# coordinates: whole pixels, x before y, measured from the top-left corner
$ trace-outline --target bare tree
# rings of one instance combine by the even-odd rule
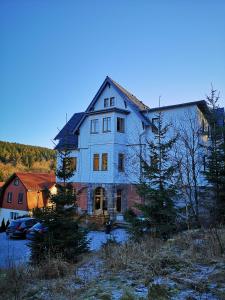
[[[199,217],[200,195],[199,186],[202,180],[202,173],[204,166],[203,164],[204,160],[204,151],[202,145],[204,142],[204,136],[205,132],[203,132],[200,121],[199,117],[194,114],[190,112],[185,112],[184,118],[180,124],[176,125],[175,128],[179,135],[179,139],[176,145],[175,155],[175,159],[178,164],[178,169],[181,188],[184,194],[186,209],[186,214],[188,221],[188,227],[189,227],[192,216],[199,226]]]

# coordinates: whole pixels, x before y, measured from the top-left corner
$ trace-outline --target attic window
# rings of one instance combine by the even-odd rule
[[[127,104],[125,100],[124,103],[125,108],[127,108]]]
[[[14,181],[14,185],[17,186],[19,185],[19,181],[17,177]]]
[[[108,107],[109,105],[109,98],[105,98],[104,101],[104,107]]]
[[[115,97],[110,97],[110,106],[114,106],[115,104]]]

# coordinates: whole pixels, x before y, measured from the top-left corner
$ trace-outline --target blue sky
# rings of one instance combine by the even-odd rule
[[[135,0],[115,0],[111,1],[101,0],[18,0],[0,0],[0,140],[52,147],[51,141],[65,122],[66,114],[70,117],[73,113],[85,110],[105,78],[107,74],[151,107],[157,106],[159,95],[163,96],[160,104],[165,105],[204,99],[210,88],[211,82],[221,93],[220,105],[224,106],[225,81],[225,0]]]

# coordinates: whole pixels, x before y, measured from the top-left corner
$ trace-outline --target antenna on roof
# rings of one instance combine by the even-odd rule
[[[160,109],[161,106],[161,94],[159,97],[159,102],[158,103]]]

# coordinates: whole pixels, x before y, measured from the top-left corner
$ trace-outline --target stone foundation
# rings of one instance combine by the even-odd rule
[[[105,192],[105,196],[107,203],[107,211],[102,212],[109,214],[110,218],[116,218],[117,215],[122,215],[128,209],[134,207],[135,203],[140,203],[141,199],[138,195],[136,191],[136,186],[131,184],[115,184],[101,183],[103,184],[95,183],[72,183],[78,194],[77,199],[79,208],[91,215],[95,214],[94,205],[94,197],[96,188],[103,188]],[[116,212],[116,207],[117,191],[121,189],[121,212]]]

